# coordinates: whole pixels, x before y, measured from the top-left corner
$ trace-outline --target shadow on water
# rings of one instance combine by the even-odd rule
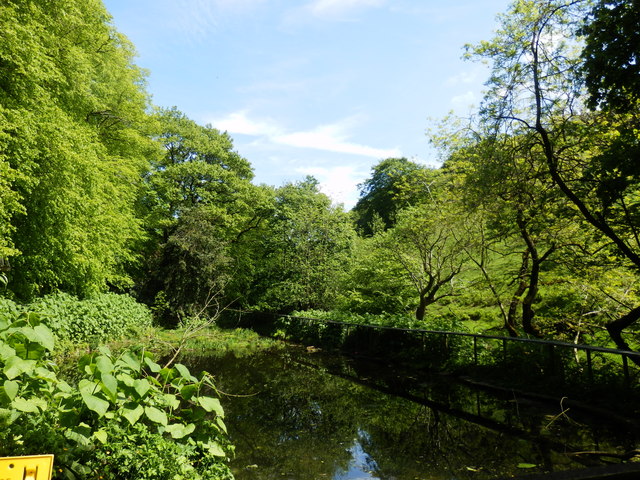
[[[214,374],[218,386],[224,394],[222,400],[227,415],[226,422],[237,453],[232,465],[237,480],[306,479],[354,480],[359,479],[435,480],[494,479],[543,472],[563,471],[620,462],[625,453],[638,449],[637,424],[614,416],[605,417],[569,408],[562,403],[541,403],[511,392],[495,392],[458,382],[444,376],[421,377],[388,366],[294,348],[280,351],[261,353],[246,358],[198,359],[182,360],[193,369],[206,370]]]

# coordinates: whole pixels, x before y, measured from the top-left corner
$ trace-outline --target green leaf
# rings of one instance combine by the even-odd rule
[[[173,437],[171,438],[178,439],[183,438],[188,435],[195,431],[195,424],[182,425],[184,424],[171,424],[166,426],[165,430]]]
[[[56,383],[58,380],[56,375],[55,372],[43,367],[37,367],[34,371],[35,374],[38,379],[45,380],[52,383]]]
[[[181,388],[180,393],[185,400],[189,400],[198,390],[198,385],[188,384]]]
[[[0,360],[7,360],[7,359],[16,355],[15,349],[14,349],[5,343],[4,342],[0,342]]]
[[[38,407],[36,402],[31,399],[28,400],[21,397],[16,397],[11,403],[12,407],[19,411],[30,413],[39,413],[40,411]]]
[[[162,411],[155,407],[146,406],[144,409],[145,414],[149,420],[155,423],[161,424],[166,426],[168,422],[167,415]]]
[[[145,363],[149,369],[152,373],[158,373],[161,369],[160,365],[150,359],[151,358],[146,357],[144,359]]]
[[[93,438],[94,438],[103,444],[106,444],[108,439],[108,435],[106,431],[107,430],[101,429],[93,433]]]
[[[87,425],[81,422],[80,424],[69,429],[65,432],[65,436],[70,439],[83,446],[87,446],[91,444],[90,440],[91,432],[91,428]]]
[[[53,352],[54,348],[54,336],[50,329],[46,326],[41,324],[33,327],[33,334],[30,339],[38,343],[48,350]]]
[[[104,416],[108,409],[110,404],[105,400],[94,395],[97,386],[96,384],[85,379],[82,379],[79,383],[79,389],[83,400],[87,408],[97,413],[100,417]]]
[[[4,373],[9,380],[13,379],[24,373],[32,373],[37,363],[33,360],[24,360],[17,356],[13,356],[6,361],[4,368]]]
[[[175,394],[164,394],[163,397],[166,404],[166,405],[175,410],[175,409],[179,408],[180,405],[180,401]]]
[[[176,364],[174,368],[179,372],[182,377],[190,381],[195,382],[198,380],[193,376],[192,376],[187,367],[183,365],[178,363],[179,364]]]
[[[7,396],[10,400],[14,400],[19,390],[19,383],[11,380],[6,380],[3,385],[4,387],[4,391]]]
[[[123,407],[121,411],[123,416],[129,421],[131,425],[135,425],[144,412],[144,408],[140,405],[137,405],[133,408]]]
[[[219,428],[225,433],[227,433],[227,429],[226,425],[223,420],[221,416],[217,416],[216,418],[216,422]]]
[[[101,379],[100,386],[103,392],[108,395],[111,400],[115,402],[117,395],[118,387],[118,383],[116,379],[113,375],[109,374],[102,374]]]
[[[116,376],[117,379],[122,382],[128,387],[133,387],[134,385],[134,378],[129,375],[125,373],[121,373]]]
[[[222,457],[226,456],[225,452],[219,444],[215,442],[208,442],[206,445],[209,451],[209,453],[215,456],[219,456]]]
[[[114,371],[114,366],[110,358],[104,355],[101,355],[97,357],[95,362],[97,370],[103,375],[110,374]]]
[[[199,396],[197,400],[200,405],[208,412],[214,411],[218,416],[224,417],[224,411],[219,400],[219,399],[207,396]]]
[[[140,361],[136,358],[131,355],[131,353],[127,352],[122,356],[121,360],[129,367],[133,370],[135,371],[139,371],[141,367]]]
[[[138,395],[142,398],[144,397],[151,387],[149,383],[146,379],[138,379],[134,381],[133,386]]]
[[[526,469],[536,468],[537,466],[536,464],[526,463],[519,463],[517,466],[517,468]]]

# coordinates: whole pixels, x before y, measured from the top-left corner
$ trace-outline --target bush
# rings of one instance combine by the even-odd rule
[[[0,456],[7,456],[51,453],[55,455],[55,478],[74,479],[107,479],[134,478],[139,480],[232,479],[226,460],[232,449],[228,442],[223,418],[224,413],[218,399],[206,393],[215,390],[209,375],[205,373],[199,379],[191,375],[187,368],[180,364],[163,368],[147,353],[128,350],[115,357],[105,347],[79,360],[80,377],[76,385],[71,385],[59,376],[49,356],[54,348],[54,335],[35,313],[23,313],[12,320],[0,319]]]
[[[131,296],[108,293],[100,294],[81,300],[74,296],[64,293],[57,293],[34,300],[31,304],[21,306],[7,299],[0,299],[0,318],[11,318],[21,311],[37,311],[42,316],[42,321],[53,331],[57,338],[69,340],[76,343],[92,340],[100,340],[118,338],[141,330],[150,327],[152,323],[152,315],[147,307],[137,302]]]

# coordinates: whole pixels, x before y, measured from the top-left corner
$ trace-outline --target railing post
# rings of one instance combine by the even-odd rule
[[[503,347],[503,360],[506,365],[507,363],[507,340],[505,337],[502,341]]]
[[[628,359],[627,355],[623,354],[622,355],[623,364],[624,380],[624,387],[628,389],[630,385],[630,377],[629,372]]]
[[[550,375],[554,375],[556,370],[555,366],[555,362],[554,347],[552,344],[548,344],[547,348],[549,357],[549,361]]]
[[[478,361],[477,342],[477,336],[474,335],[473,338],[473,345],[474,363],[476,365],[478,365]]]

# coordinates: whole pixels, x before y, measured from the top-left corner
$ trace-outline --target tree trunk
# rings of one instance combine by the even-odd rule
[[[518,276],[518,285],[512,297],[505,322],[505,327],[511,337],[517,337],[519,336],[516,329],[516,320],[517,308],[521,300],[520,299],[526,290],[527,286],[527,281],[526,281],[529,259],[529,250],[528,248],[523,252],[521,265]]]
[[[623,350],[633,351],[623,338],[622,335],[623,330],[637,321],[640,317],[640,306],[633,309],[628,313],[617,319],[607,323],[606,326],[609,335],[616,345],[618,349]],[[640,365],[640,359],[633,357],[629,357],[636,365]]]
[[[535,315],[532,305],[538,292],[539,275],[540,271],[540,265],[544,259],[539,257],[537,248],[527,229],[527,224],[523,217],[522,211],[518,209],[516,219],[521,235],[527,246],[531,259],[531,270],[529,275],[528,290],[526,295],[522,302],[522,325],[525,332],[536,337],[541,337],[541,334],[533,324],[533,319]]]
[[[420,299],[418,307],[417,307],[415,315],[417,320],[422,321],[424,318],[426,310],[427,304],[428,306],[427,299],[421,295]]]

